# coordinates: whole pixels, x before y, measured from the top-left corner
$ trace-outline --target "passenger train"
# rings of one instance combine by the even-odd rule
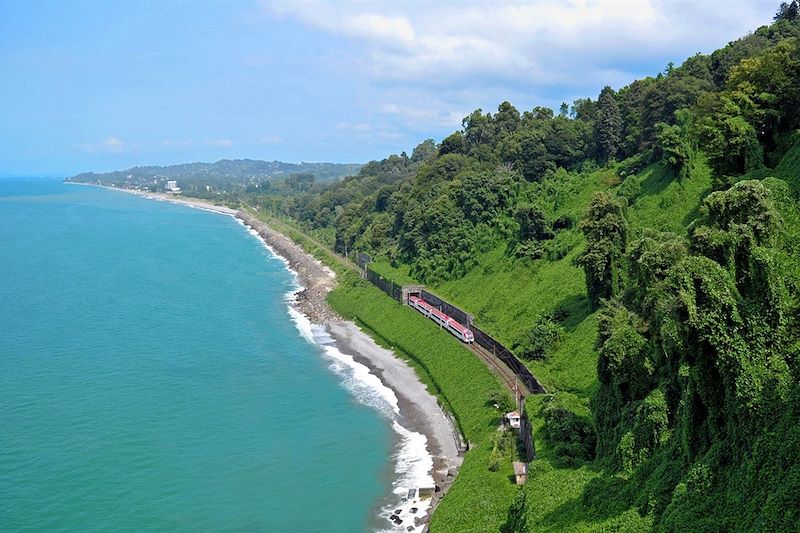
[[[409,296],[409,305],[447,330],[463,342],[468,343],[474,342],[474,336],[472,331],[451,317],[426,302],[422,298],[415,296]]]

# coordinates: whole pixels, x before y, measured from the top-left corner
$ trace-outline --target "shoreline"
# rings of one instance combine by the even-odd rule
[[[337,284],[334,272],[307,253],[297,244],[289,238],[249,215],[239,212],[235,217],[261,237],[274,253],[286,261],[290,270],[296,273],[298,282],[304,288],[295,294],[294,304],[297,310],[314,324],[323,327],[334,341],[337,349],[363,365],[397,396],[400,417],[395,421],[405,429],[426,436],[428,453],[432,460],[432,469],[429,473],[434,480],[434,490],[428,510],[420,519],[418,527],[427,525],[438,502],[450,486],[463,460],[459,452],[456,435],[458,431],[439,404],[437,398],[428,391],[411,366],[391,351],[380,346],[353,322],[344,320],[327,305],[326,296]],[[398,503],[397,509],[405,508]],[[404,510],[411,507],[410,503]]]
[[[163,193],[148,192],[90,183],[63,181],[63,183],[74,185],[79,185],[103,188],[109,190],[122,192],[149,199],[159,201],[164,201],[172,203],[232,216],[236,216],[238,211],[234,209],[214,204],[206,200],[200,199],[195,199]]]
[[[425,514],[408,516],[412,504],[398,503],[396,509],[404,509],[402,526],[394,525],[387,519],[387,527],[403,531],[410,523],[406,521],[413,516],[413,526],[425,530],[438,503],[452,483],[463,460],[458,447],[458,431],[433,394],[429,392],[412,367],[393,352],[380,346],[353,322],[346,321],[330,308],[326,300],[327,294],[337,286],[335,272],[314,258],[288,237],[269,227],[263,222],[243,212],[198,199],[189,199],[161,193],[152,193],[92,184],[84,184],[133,194],[144,198],[183,205],[233,217],[259,237],[274,254],[285,261],[288,269],[294,273],[302,289],[297,292],[290,305],[315,325],[323,327],[333,340],[337,349],[365,367],[396,395],[400,415],[393,421],[408,431],[424,435],[427,441],[427,451],[432,460],[432,470],[428,473],[433,479],[435,488]]]
[[[398,423],[407,430],[426,435],[428,452],[432,459],[432,476],[435,489],[431,499],[431,503],[423,522],[427,524],[439,501],[449,489],[463,461],[463,457],[460,453],[456,428],[440,406],[436,397],[429,392],[417,375],[415,370],[391,351],[376,344],[374,340],[351,321],[330,322],[326,328],[329,333],[335,340],[341,351],[353,357],[355,361],[364,365],[397,395],[400,412]]]

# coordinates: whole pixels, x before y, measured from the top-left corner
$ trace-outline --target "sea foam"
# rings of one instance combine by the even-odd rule
[[[294,279],[292,288],[286,295],[289,315],[295,324],[301,336],[308,342],[318,347],[330,363],[329,367],[342,381],[342,385],[360,402],[375,409],[386,417],[399,437],[397,446],[392,456],[395,475],[392,485],[393,501],[380,509],[380,516],[386,519],[386,527],[380,531],[408,531],[408,526],[414,526],[413,531],[422,531],[424,525],[408,524],[408,516],[425,517],[431,504],[430,498],[422,499],[418,497],[406,500],[409,489],[434,486],[434,480],[431,474],[433,467],[433,458],[428,449],[427,438],[424,434],[407,429],[399,423],[400,415],[399,401],[394,391],[383,383],[367,366],[359,362],[351,355],[341,351],[323,326],[315,324],[296,308],[296,295],[305,288],[299,283],[298,275],[291,267],[289,261],[274,250],[257,231],[237,218],[240,223],[276,258],[282,261]],[[396,525],[388,519],[399,508],[404,519],[402,525]],[[417,509],[415,513],[409,512],[413,508]]]

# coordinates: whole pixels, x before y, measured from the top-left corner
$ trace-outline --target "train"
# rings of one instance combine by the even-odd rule
[[[420,297],[410,295],[408,301],[410,306],[435,322],[448,331],[460,340],[468,344],[474,342],[474,335],[471,330],[454,319],[428,303]]]

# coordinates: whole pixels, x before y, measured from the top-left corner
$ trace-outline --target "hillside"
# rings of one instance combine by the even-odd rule
[[[800,21],[795,3],[781,7],[775,22],[708,55],[694,55],[682,65],[616,90],[606,86],[596,100],[581,99],[556,111],[541,107],[521,113],[506,101],[492,114],[477,110],[464,119],[463,128],[437,143],[428,139],[412,151],[365,165],[358,174],[319,190],[295,195],[244,194],[238,199],[297,225],[346,256],[362,250],[377,258],[370,268],[398,282],[420,281],[475,315],[477,323],[514,349],[550,392],[527,400],[538,452],[525,488],[494,490],[495,499],[480,508],[468,503],[492,498],[481,491],[481,478],[498,484],[485,446],[467,456],[463,471],[434,516],[432,530],[477,531],[475,524],[503,524],[506,531],[795,531],[800,507],[800,87]],[[356,283],[333,297],[354,315],[371,304]],[[371,329],[392,335],[376,310]],[[480,514],[501,508],[508,512],[487,521]]]
[[[357,164],[312,163],[288,163],[279,161],[241,160],[228,160],[224,159],[213,163],[203,163],[199,162],[166,166],[142,166],[105,173],[89,172],[66,178],[70,182],[99,184],[132,189],[149,190],[154,192],[165,191],[167,180],[175,180],[184,193],[196,196],[208,197],[208,192],[221,193],[235,193],[265,189],[273,192],[307,190],[316,183],[328,183],[348,175],[357,173],[363,165]]]

